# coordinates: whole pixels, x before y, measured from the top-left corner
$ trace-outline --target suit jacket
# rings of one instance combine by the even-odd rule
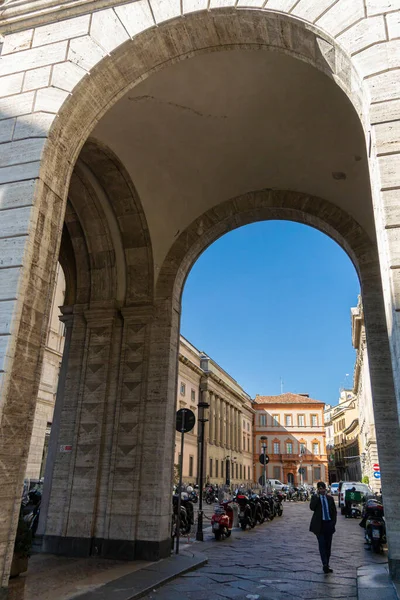
[[[317,494],[312,496],[310,503],[310,508],[314,513],[311,520],[310,527],[310,531],[317,535],[321,533],[323,517],[321,500],[319,495]],[[334,528],[333,527],[333,532],[335,531],[335,527],[337,518],[337,512],[335,502],[332,496],[328,495],[325,497],[327,498],[329,511]]]

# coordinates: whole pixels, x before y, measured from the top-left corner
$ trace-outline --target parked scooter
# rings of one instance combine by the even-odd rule
[[[179,527],[180,535],[184,535],[189,533],[192,525],[194,524],[194,512],[193,503],[189,500],[189,496],[186,492],[182,492],[181,495],[180,518],[179,523]],[[179,497],[178,494],[173,494],[173,504],[172,527],[172,537],[176,536],[178,509],[178,501]]]
[[[216,491],[213,487],[209,486],[211,487],[206,488],[205,492],[204,493],[204,499],[206,503],[206,504],[210,505],[214,503],[214,502],[218,502],[218,495]]]
[[[236,495],[236,500],[239,506],[239,513],[238,517],[240,526],[242,530],[245,530],[247,526],[254,529],[255,524],[255,520],[253,514],[252,504],[248,496],[242,493]]]
[[[362,519],[360,523],[360,526],[365,528],[365,540],[368,545],[373,551],[377,553],[381,552],[383,544],[386,544],[386,530],[383,505],[375,499],[370,499],[365,502],[362,515]]]
[[[38,525],[40,513],[42,494],[39,489],[33,489],[27,493],[22,502],[21,510],[23,519],[28,525],[31,531],[33,536],[35,535]]]
[[[232,531],[234,514],[231,506],[232,500],[224,501],[220,503],[215,505],[214,509],[214,513],[211,518],[211,522],[212,530],[214,534],[216,540],[221,540],[219,539],[230,537]]]
[[[277,516],[281,517],[283,513],[283,495],[278,491],[276,491],[273,497],[274,502],[275,512]]]
[[[249,498],[250,500],[250,504],[252,508],[253,517],[256,525],[258,523],[261,524],[265,521],[264,513],[260,499],[259,495],[257,494],[251,494]]]

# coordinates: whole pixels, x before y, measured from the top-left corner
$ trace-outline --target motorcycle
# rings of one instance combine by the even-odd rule
[[[231,506],[232,500],[224,501],[219,504],[216,504],[214,508],[214,513],[211,518],[211,522],[212,530],[214,534],[216,540],[220,540],[221,538],[225,538],[230,537],[232,531],[234,514]]]
[[[42,494],[39,489],[34,489],[27,493],[27,494],[23,500],[21,508],[23,519],[28,525],[30,530],[32,531],[32,535],[35,536],[37,529],[39,521]]]
[[[383,544],[386,544],[386,530],[383,505],[375,499],[370,499],[365,502],[362,515],[362,520],[359,525],[365,529],[365,540],[368,545],[373,551],[377,553],[381,552]]]
[[[277,515],[277,516],[281,517],[283,513],[283,493],[282,495],[279,491],[274,494],[274,499],[275,511]]]
[[[179,527],[180,535],[184,535],[189,533],[194,522],[194,512],[193,503],[189,499],[188,493],[182,492],[181,495],[181,501],[180,512]],[[178,517],[178,505],[179,495],[174,493],[173,498],[173,504],[172,527],[172,537],[176,536]]]
[[[236,496],[236,500],[239,506],[239,513],[238,517],[240,526],[242,530],[245,530],[247,526],[254,529],[255,523],[252,507],[250,500],[247,495],[241,493]]]
[[[194,490],[189,493],[189,500],[195,504],[198,503],[198,494],[196,490]]]
[[[260,499],[260,497],[256,494],[251,494],[249,498],[252,509],[253,515],[254,520],[256,525],[258,523],[261,524],[265,521],[264,513]]]
[[[216,502],[218,502],[218,497],[216,492],[212,487],[208,487],[210,488],[207,488],[204,494],[204,499],[206,503],[206,504],[210,505]]]
[[[263,512],[264,519],[267,520],[272,520],[271,517],[271,510],[270,503],[266,494],[262,494],[260,497],[260,501]]]

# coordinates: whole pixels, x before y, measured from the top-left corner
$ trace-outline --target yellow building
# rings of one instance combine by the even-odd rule
[[[267,478],[278,479],[284,483],[290,483],[296,485],[303,483],[314,485],[319,480],[328,481],[328,468],[325,439],[324,416],[325,403],[311,398],[306,394],[285,393],[277,396],[256,396],[253,406],[255,410],[254,437],[254,463],[255,467],[254,476],[257,481],[262,474],[263,467],[259,462],[259,456],[262,452],[264,442],[267,447],[266,452],[270,459],[267,468]],[[267,437],[266,441],[261,440],[262,436]]]
[[[198,482],[199,466],[199,426],[197,405],[201,393],[201,399],[209,404],[205,429],[204,482],[208,481],[215,484],[225,484],[228,475],[232,487],[241,484],[252,485],[253,455],[252,440],[253,410],[250,397],[235,380],[214,361],[181,336],[180,340],[177,397],[177,409],[189,407],[196,415],[196,427],[185,436],[183,471],[183,481],[189,483]],[[175,447],[175,465],[179,464],[181,441],[181,435],[177,432]]]

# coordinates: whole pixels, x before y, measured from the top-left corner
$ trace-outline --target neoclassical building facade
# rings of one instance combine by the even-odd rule
[[[3,479],[2,524],[0,535],[1,586],[7,587],[19,510],[20,495],[28,458],[53,288],[59,259],[66,277],[66,297],[62,310],[66,335],[40,522],[46,551],[70,555],[157,559],[170,553],[170,497],[175,451],[174,424],[182,289],[190,269],[203,250],[230,230],[255,221],[273,219],[294,220],[319,229],[340,244],[352,261],[360,279],[389,548],[390,572],[400,579],[400,518],[398,464],[400,437],[399,211],[400,167],[400,45],[398,0],[283,0],[225,2],[196,0],[45,0],[31,1],[0,1],[0,371],[0,461]],[[153,461],[155,440],[163,449],[163,461]],[[162,492],[154,495],[154,479]]]
[[[188,483],[198,482],[200,470],[199,459],[200,455],[199,444],[200,435],[198,403],[199,399],[208,403],[210,408],[206,410],[204,466],[204,481],[224,486],[228,479],[230,487],[242,484],[251,485],[253,474],[253,456],[252,437],[254,412],[250,397],[233,378],[208,356],[197,349],[181,336],[180,341],[177,398],[177,408],[189,408],[196,414],[196,425],[193,431],[185,435],[185,443],[183,473],[183,480]],[[179,432],[176,436],[175,451],[175,465],[179,464],[180,442]]]
[[[266,468],[266,478],[271,479],[277,479],[286,484],[298,485],[303,484],[315,486],[318,481],[322,480],[328,482],[328,467],[324,421],[324,402],[313,399],[306,394],[285,393],[277,396],[267,396],[257,395],[254,400],[255,417],[254,428],[254,452],[255,478],[257,482],[264,471],[259,459],[265,445],[269,461]]]
[[[359,445],[360,463],[362,476],[367,476],[369,480],[369,484],[376,493],[381,489],[380,470],[376,468],[379,463],[377,440],[376,436],[372,394],[369,373],[368,355],[365,330],[365,326],[362,303],[360,298],[357,306],[351,309],[352,325],[352,342],[356,352],[356,360],[354,372],[354,392],[357,399],[359,426]]]

